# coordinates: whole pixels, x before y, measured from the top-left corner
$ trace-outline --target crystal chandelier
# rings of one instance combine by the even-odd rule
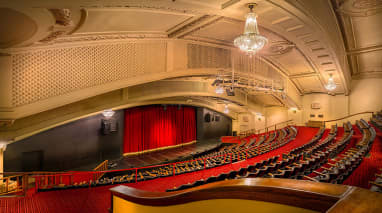
[[[325,86],[326,89],[330,91],[334,90],[335,88],[336,90],[336,85],[332,76],[332,74],[330,74],[328,81],[328,82]]]
[[[257,4],[253,3],[249,3],[248,6],[250,10],[250,14],[249,12],[246,17],[246,21],[244,30],[244,34],[241,35],[234,40],[234,45],[247,53],[247,54],[252,55],[256,53],[258,51],[262,49],[267,42],[267,40],[264,36],[260,36],[257,24],[257,16],[253,11],[254,6]]]

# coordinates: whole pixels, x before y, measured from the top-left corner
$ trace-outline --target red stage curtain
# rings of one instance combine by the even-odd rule
[[[145,107],[140,107],[128,109],[125,110],[125,123],[124,142],[123,153],[136,152],[168,146],[176,145],[189,142],[196,140],[196,125],[195,108],[189,107],[167,106],[165,110],[163,106],[149,106]]]

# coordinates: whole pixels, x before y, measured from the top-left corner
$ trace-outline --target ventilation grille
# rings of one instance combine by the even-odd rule
[[[41,100],[61,95],[78,90],[109,83],[114,81],[121,80],[152,73],[166,72],[166,42],[146,42],[144,43],[112,44],[95,46],[66,48],[25,53],[13,55],[13,67],[12,84],[13,106],[19,106],[29,104]]]
[[[230,56],[231,54],[230,50],[225,49],[221,48],[204,46],[195,44],[188,44],[187,53],[188,51],[188,68],[192,69],[197,68],[230,68],[231,66],[231,60]]]

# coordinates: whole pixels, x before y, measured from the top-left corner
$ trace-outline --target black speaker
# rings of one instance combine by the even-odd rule
[[[116,120],[111,118],[109,119],[102,119],[101,128],[102,133],[105,135],[106,135],[117,132],[118,128],[118,124]]]
[[[211,121],[211,117],[210,113],[206,113],[208,114],[205,114],[204,119],[206,123],[207,121],[207,123]]]
[[[235,96],[235,92],[232,90],[230,89],[232,88],[227,88],[226,91],[227,96]]]

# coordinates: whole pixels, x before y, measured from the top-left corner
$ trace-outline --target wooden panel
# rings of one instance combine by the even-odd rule
[[[351,187],[342,185],[336,185],[306,181],[270,178],[246,178],[248,179],[230,180],[217,182],[182,191],[165,193],[163,192],[148,192],[125,186],[118,186],[111,189],[113,195],[120,197],[131,202],[143,205],[158,206],[162,206],[182,204],[197,201],[213,199],[236,199],[253,200],[283,204],[296,207],[318,211],[326,211],[341,198],[342,195]]]

